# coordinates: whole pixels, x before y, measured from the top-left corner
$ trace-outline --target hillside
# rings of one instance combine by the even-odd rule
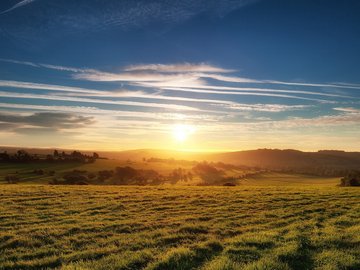
[[[131,150],[115,152],[96,151],[103,157],[120,160],[125,160],[140,161],[146,159],[153,158],[195,161],[222,162],[228,164],[233,164],[239,166],[256,167],[273,170],[279,170],[289,172],[326,175],[333,175],[340,176],[345,174],[350,170],[360,170],[360,152],[350,152],[331,150],[321,150],[317,152],[305,152],[289,149],[285,150],[273,149],[263,149],[240,151],[217,153],[211,153],[191,152],[153,149],[139,149],[137,150]],[[26,151],[39,154],[49,154],[53,152],[53,149],[42,149],[30,148]],[[2,151],[14,152],[20,148],[0,147]],[[86,154],[90,154],[94,151],[82,151]],[[66,149],[57,149],[60,151],[73,151]]]

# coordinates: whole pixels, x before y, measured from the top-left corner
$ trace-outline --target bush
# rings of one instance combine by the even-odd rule
[[[16,175],[9,175],[5,176],[5,181],[9,184],[14,184],[18,183],[19,179],[20,180],[18,176]]]
[[[56,185],[60,184],[59,180],[56,178],[54,178],[47,183],[50,185]]]
[[[236,186],[236,184],[231,182],[226,182],[228,183],[224,183],[223,186]]]
[[[91,180],[95,178],[96,176],[96,174],[91,172],[89,173],[87,174],[89,175],[87,175],[90,180],[91,178]]]
[[[344,187],[355,186],[360,186],[360,180],[355,178],[349,178],[351,179],[346,178],[342,178],[341,181],[340,186]]]
[[[89,179],[86,175],[83,175],[87,172],[86,171],[82,171],[74,170],[74,171],[66,173],[63,177],[64,181],[65,179],[64,184],[82,184],[86,183],[86,185]]]
[[[44,170],[40,169],[36,169],[32,171],[34,172],[32,173],[39,175],[44,175]]]
[[[353,172],[344,177],[340,180],[340,186],[344,187],[355,186],[360,186],[360,172]]]
[[[103,182],[104,181],[112,177],[114,173],[112,170],[101,170],[103,171],[99,171],[98,174],[98,180]]]

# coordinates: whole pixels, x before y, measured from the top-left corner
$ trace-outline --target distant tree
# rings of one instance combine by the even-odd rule
[[[53,155],[54,157],[58,158],[59,157],[59,153],[58,150],[55,149]]]
[[[4,153],[0,153],[0,161],[9,161],[10,160],[10,156],[7,152],[7,151],[2,152]]]
[[[94,160],[95,159],[99,159],[99,157],[98,153],[94,152],[93,155]]]
[[[17,161],[26,162],[31,161],[32,159],[32,158],[27,151],[23,150],[18,150],[16,155],[15,157]]]
[[[131,167],[127,166],[125,167],[117,167],[115,170],[115,175],[117,180],[124,184],[128,182],[130,180],[134,178],[137,174],[137,170]]]
[[[217,168],[212,165],[207,163],[208,162],[201,162],[203,163],[198,163],[197,165],[193,167],[193,171],[201,177],[205,184],[214,184],[222,180],[223,178],[224,173],[222,170],[218,170]]]

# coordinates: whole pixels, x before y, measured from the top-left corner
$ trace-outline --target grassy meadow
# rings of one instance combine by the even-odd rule
[[[0,269],[44,269],[49,268],[72,269],[207,269],[211,270],[240,269],[360,269],[360,188],[340,188],[330,181],[326,184],[296,185],[273,185],[273,176],[268,176],[269,186],[242,185],[235,187],[165,186],[62,186],[40,185],[0,185]]]

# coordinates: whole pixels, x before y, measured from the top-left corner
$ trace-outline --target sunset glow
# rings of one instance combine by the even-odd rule
[[[195,128],[191,126],[187,125],[177,125],[173,127],[173,135],[177,142],[183,142],[187,140],[189,136],[195,132]]]
[[[107,1],[103,4],[90,1],[54,1],[6,1],[0,5],[0,70],[0,142],[5,146],[57,147],[61,148],[120,150],[152,148],[173,149],[185,148],[191,151],[221,151],[265,148],[296,149],[308,151],[331,148],[352,151],[360,150],[360,120],[359,41],[360,22],[356,9],[340,3],[336,8],[329,4],[309,6],[301,1],[290,4],[283,10],[281,3],[271,4],[267,1],[212,1],[210,5],[205,1],[175,1],[170,5],[163,1],[142,1]],[[308,10],[307,16],[301,11]]]

